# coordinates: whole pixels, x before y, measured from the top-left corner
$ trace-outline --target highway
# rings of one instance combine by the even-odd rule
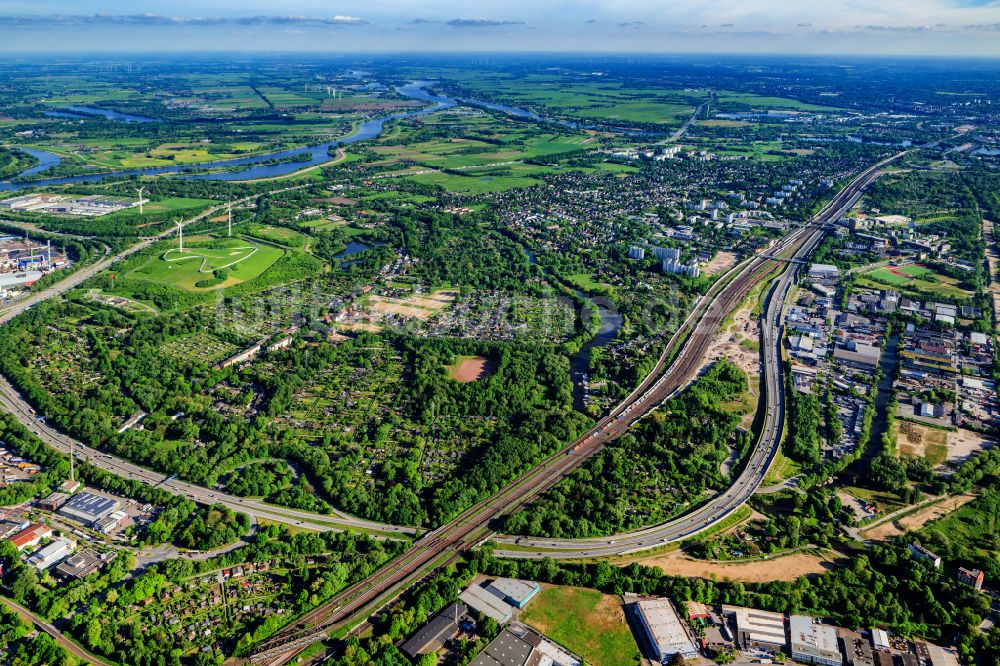
[[[306,646],[323,639],[327,633],[391,600],[403,586],[412,585],[443,559],[449,560],[491,536],[491,524],[501,516],[513,512],[553,486],[582,463],[687,384],[700,365],[722,320],[742,301],[751,288],[781,265],[787,266],[767,303],[766,353],[773,361],[766,366],[767,403],[772,411],[743,472],[732,487],[699,508],[669,524],[658,543],[608,543],[606,539],[598,552],[571,542],[565,557],[587,557],[655,547],[659,542],[687,538],[724,519],[745,502],[758,487],[773,457],[774,442],[780,440],[782,421],[780,358],[779,312],[799,263],[791,261],[784,264],[774,257],[802,258],[809,255],[825,234],[825,226],[851,208],[885,165],[906,153],[897,154],[865,170],[836,195],[810,223],[791,232],[764,255],[745,261],[721,278],[695,308],[668,345],[655,368],[631,395],[575,442],[547,458],[489,498],[479,502],[446,524],[424,535],[403,555],[382,567],[369,578],[353,585],[258,646],[250,660],[256,664],[282,665]],[[530,548],[509,553],[521,557],[532,555]],[[681,343],[679,354],[671,358],[673,345]]]
[[[416,528],[395,526],[360,519],[341,513],[324,515],[266,504],[258,500],[238,497],[179,480],[89,447],[54,429],[36,415],[35,411],[5,377],[0,374],[0,407],[11,413],[48,445],[68,455],[72,449],[76,458],[128,479],[137,480],[186,497],[202,504],[221,504],[254,517],[307,529],[322,531],[351,529],[371,532],[377,536],[413,537],[419,532]],[[0,313],[0,327],[37,304],[73,289],[89,278],[134,254],[175,233],[173,228],[160,234],[144,239],[118,254],[78,270],[65,279],[14,304]],[[185,226],[210,216],[226,208],[227,204],[211,208],[181,223]],[[255,195],[233,202],[238,205],[262,195]],[[295,188],[283,188],[272,193]]]

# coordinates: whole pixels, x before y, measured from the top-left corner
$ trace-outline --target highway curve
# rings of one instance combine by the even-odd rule
[[[0,407],[9,412],[44,442],[55,449],[67,454],[73,449],[76,458],[123,477],[144,482],[204,504],[218,503],[257,518],[317,531],[352,529],[371,532],[376,536],[397,535],[401,537],[410,537],[418,533],[417,529],[373,522],[338,513],[329,516],[267,504],[259,500],[239,497],[178,480],[159,472],[153,471],[89,447],[56,430],[37,417],[34,410],[7,379],[0,374]],[[104,259],[77,271],[58,283],[31,295],[0,312],[0,327],[33,306],[75,288],[87,279],[176,232],[172,228],[156,236],[144,239],[113,257]],[[183,222],[186,226],[222,210],[229,204],[223,204],[209,209]],[[261,195],[255,195],[235,202],[243,203]],[[273,193],[299,188],[301,186],[280,189]]]
[[[448,523],[421,537],[406,553],[311,612],[258,646],[251,659],[252,663],[281,665],[306,646],[324,638],[328,632],[393,598],[404,584],[411,585],[444,557],[453,556],[476,545],[491,534],[490,526],[496,519],[523,506],[577,468],[585,460],[627,430],[629,426],[681,389],[697,370],[721,321],[740,303],[752,287],[769,274],[780,261],[807,256],[824,235],[824,225],[850,209],[883,166],[906,153],[900,153],[865,170],[833,198],[810,223],[786,235],[769,253],[742,263],[717,283],[721,285],[697,303],[694,310],[668,345],[656,367],[635,392],[575,442],[547,458],[489,498],[474,505]],[[667,540],[679,539],[702,530],[729,515],[752,495],[773,456],[766,446],[756,446],[741,477],[734,486],[671,526]],[[766,381],[774,386],[767,394],[773,402],[770,423],[762,432],[773,440],[780,431],[780,385],[779,367],[772,362]],[[791,282],[793,270],[787,269],[768,303],[768,322],[774,322]],[[780,335],[768,325],[768,354],[780,353]],[[605,543],[610,554],[633,550],[633,545]],[[677,355],[670,361],[671,347],[690,330]],[[604,554],[578,548],[570,555],[577,557]],[[643,543],[639,549],[656,545]],[[525,556],[523,550],[510,553]]]

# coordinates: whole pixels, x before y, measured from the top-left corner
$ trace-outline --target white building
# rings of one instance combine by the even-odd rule
[[[697,655],[697,651],[683,624],[669,600],[663,599],[638,601],[635,605],[645,637],[656,651],[661,662],[668,663],[674,655],[679,654],[685,658],[693,658]]]
[[[27,562],[40,571],[47,569],[71,555],[76,546],[75,541],[64,537],[59,537],[29,557]]]
[[[811,617],[798,615],[791,615],[789,621],[789,628],[791,655],[794,660],[806,663],[812,663],[824,666],[842,666],[843,658],[839,645],[836,629],[831,626],[818,623]]]

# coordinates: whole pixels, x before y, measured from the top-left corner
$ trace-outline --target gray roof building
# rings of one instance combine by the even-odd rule
[[[471,662],[469,666],[525,666],[534,649],[531,644],[507,630],[505,630],[495,639]]]
[[[77,494],[63,504],[56,512],[61,515],[86,525],[90,525],[120,508],[120,501],[85,491]]]
[[[418,656],[438,651],[447,641],[459,634],[459,622],[468,614],[468,608],[464,603],[456,602],[451,604],[437,614],[408,639],[400,648],[408,656],[414,660]]]

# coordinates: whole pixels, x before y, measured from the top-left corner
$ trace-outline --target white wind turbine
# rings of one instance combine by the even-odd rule
[[[140,215],[144,214],[143,213],[143,200],[142,196],[145,189],[144,186],[137,188],[137,192],[139,200]]]

